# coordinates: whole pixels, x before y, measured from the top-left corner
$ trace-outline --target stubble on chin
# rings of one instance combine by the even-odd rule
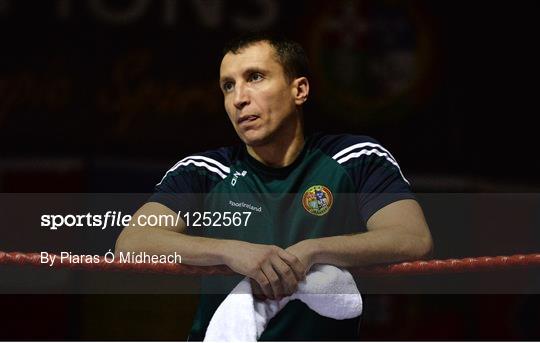
[[[238,135],[245,145],[251,147],[260,147],[266,145],[271,141],[272,137],[271,136],[273,135],[263,135],[265,134],[258,135],[254,137],[250,137],[245,135],[240,134],[237,132]]]

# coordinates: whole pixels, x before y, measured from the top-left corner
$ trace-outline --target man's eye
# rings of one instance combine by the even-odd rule
[[[227,82],[225,83],[224,83],[222,87],[225,92],[229,92],[232,91],[233,87],[233,86],[232,82]]]
[[[250,81],[258,81],[262,79],[262,74],[258,73],[254,73],[250,75]]]

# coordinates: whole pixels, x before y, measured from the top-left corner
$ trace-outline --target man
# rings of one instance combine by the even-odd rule
[[[245,225],[221,227],[219,222],[209,227],[186,229],[186,223],[181,220],[178,226],[142,229],[127,227],[118,238],[116,251],[145,251],[150,254],[179,253],[186,264],[205,266],[225,264],[241,276],[251,277],[253,288],[265,298],[278,299],[292,293],[314,263],[329,264],[345,268],[380,263],[419,259],[429,254],[432,248],[432,240],[421,209],[411,193],[409,185],[393,156],[373,139],[363,136],[341,135],[316,135],[304,138],[302,106],[308,99],[310,89],[306,56],[302,48],[295,42],[264,37],[254,37],[238,41],[226,49],[220,68],[220,86],[224,96],[225,109],[237,134],[244,144],[238,147],[223,148],[186,157],[170,169],[156,187],[155,195],[133,216],[164,214],[208,211],[212,214],[236,212],[244,215]],[[268,325],[260,340],[330,340],[355,339],[358,319],[340,321],[320,316],[298,300],[289,303]],[[216,289],[211,282],[203,283],[203,292],[191,333],[190,339],[202,340],[212,314],[237,281],[223,278]],[[203,194],[201,199],[193,194]]]

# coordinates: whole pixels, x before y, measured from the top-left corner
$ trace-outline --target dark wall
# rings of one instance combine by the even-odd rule
[[[349,132],[373,135],[392,151],[406,172],[480,177],[498,182],[537,185],[538,162],[530,158],[535,130],[530,124],[535,106],[534,82],[538,69],[532,47],[535,38],[532,2],[494,4],[490,2],[422,1],[399,2],[389,1],[342,2],[310,1],[145,1],[64,1],[3,1],[0,10],[2,53],[0,57],[0,140],[2,155],[12,158],[22,156],[41,157],[60,156],[81,157],[91,164],[97,157],[105,155],[120,159],[145,159],[170,164],[185,154],[236,142],[236,137],[225,115],[217,82],[221,47],[225,41],[249,29],[261,29],[283,33],[301,42],[306,48],[312,63],[314,94],[307,109],[308,128],[314,131]]]

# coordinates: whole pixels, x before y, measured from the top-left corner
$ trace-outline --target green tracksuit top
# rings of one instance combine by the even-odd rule
[[[414,198],[408,182],[403,175],[395,158],[375,140],[366,136],[316,134],[308,138],[300,154],[291,165],[281,168],[271,168],[259,162],[249,155],[243,145],[218,149],[192,155],[181,160],[171,168],[157,185],[150,201],[159,202],[174,211],[183,213],[184,219],[188,224],[187,233],[207,237],[239,240],[261,244],[272,244],[285,248],[305,239],[365,232],[369,217],[383,207],[398,200]],[[320,316],[298,300],[293,300],[272,319],[259,340],[357,340],[358,319],[338,320]],[[189,340],[203,340],[206,329],[214,312],[230,291],[244,277],[240,276],[202,276],[201,281],[201,297],[190,335]]]

